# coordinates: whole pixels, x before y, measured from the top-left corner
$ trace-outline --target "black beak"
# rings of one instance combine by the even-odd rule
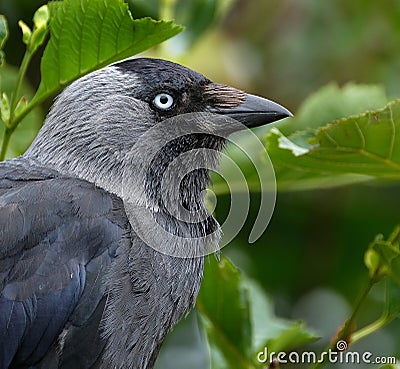
[[[291,112],[282,106],[270,100],[246,93],[246,100],[237,106],[232,108],[212,108],[210,112],[226,115],[240,122],[250,128],[261,126],[284,118],[294,116]]]

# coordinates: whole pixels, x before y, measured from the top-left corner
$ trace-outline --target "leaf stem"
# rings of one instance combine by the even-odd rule
[[[22,118],[24,116],[30,111],[31,111],[34,106],[28,106],[32,104],[29,104],[19,116],[15,115],[16,110],[20,96],[20,93],[27,69],[29,65],[33,55],[33,53],[27,47],[18,73],[16,85],[13,94],[10,106],[10,116],[5,129],[3,137],[2,144],[0,152],[0,161],[4,160],[6,156],[8,146],[12,135]]]
[[[361,329],[354,333],[351,337],[351,342],[354,343],[380,329],[391,322],[394,318],[394,316],[389,316],[385,314],[382,316],[374,322]]]
[[[345,324],[343,328],[340,332],[335,343],[332,344],[333,347],[336,348],[335,345],[337,341],[341,340],[345,340],[349,343],[351,336],[351,332],[353,328],[355,319],[360,309],[367,297],[373,286],[376,282],[375,278],[370,278],[368,281],[367,286],[359,297],[357,302],[350,317],[345,323]]]
[[[11,130],[7,127],[6,127],[4,132],[3,137],[1,149],[0,154],[0,161],[3,161],[5,158],[8,145],[12,134]]]
[[[355,319],[361,307],[365,301],[374,284],[377,282],[373,275],[369,280],[367,284],[357,301],[350,317],[345,323],[343,327],[339,332],[337,336],[333,342],[323,351],[328,352],[329,350],[333,351],[337,351],[336,343],[341,340],[344,340],[349,343],[354,342],[354,338],[351,333],[353,329]],[[326,360],[321,361],[323,362],[318,362],[311,366],[311,369],[317,369],[321,368],[326,364]],[[326,355],[323,357],[326,358]]]
[[[10,118],[9,125],[11,128],[15,128],[18,123],[14,123],[15,114],[15,110],[17,106],[22,85],[28,67],[33,55],[31,51],[27,48],[22,61],[21,64],[18,75],[15,89],[12,98],[10,108]]]

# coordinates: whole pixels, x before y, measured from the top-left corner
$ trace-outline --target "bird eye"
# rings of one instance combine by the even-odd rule
[[[153,102],[156,107],[162,110],[166,110],[170,108],[173,105],[174,101],[173,97],[170,95],[166,93],[160,93],[154,98]]]

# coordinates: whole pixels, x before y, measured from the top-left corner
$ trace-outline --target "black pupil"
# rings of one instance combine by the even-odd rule
[[[164,95],[160,97],[160,103],[164,105],[168,103],[169,100],[167,96]]]

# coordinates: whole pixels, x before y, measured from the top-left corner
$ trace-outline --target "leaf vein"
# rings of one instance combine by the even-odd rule
[[[336,146],[339,146],[338,142],[334,139],[333,140],[333,136],[332,138],[329,133],[325,131],[324,133],[327,139]]]
[[[390,119],[390,123],[392,128],[393,135],[392,133],[391,141],[389,146],[389,150],[387,155],[387,159],[391,160],[393,155],[393,152],[395,144],[396,134],[397,134],[396,130],[396,126],[393,117],[393,113],[392,108],[389,104],[388,108],[389,108]]]
[[[335,149],[339,151],[350,153],[360,154],[368,158],[373,160],[384,164],[389,167],[394,168],[400,171],[400,164],[386,158],[370,152],[363,149],[340,146],[337,146]],[[319,148],[315,150],[317,150],[321,152],[324,151],[329,151],[330,149]],[[354,163],[352,163],[347,163],[347,165],[350,165]],[[314,149],[314,153],[318,153],[315,151]]]
[[[365,149],[366,143],[365,137],[364,134],[361,129],[357,121],[354,122],[354,123],[361,140],[361,145],[362,149]]]
[[[82,23],[81,28],[82,26],[82,31],[79,36],[79,49],[78,62],[78,66],[79,74],[82,74],[83,70],[82,69],[82,59],[83,45],[83,41],[85,30],[86,21],[87,17],[87,13],[88,13],[85,9],[83,4],[85,0],[81,0],[82,13],[83,15]]]

